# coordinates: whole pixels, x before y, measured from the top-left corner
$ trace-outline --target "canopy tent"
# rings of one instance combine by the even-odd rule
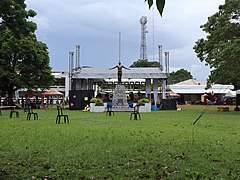
[[[55,89],[51,89],[47,91],[42,93],[38,92],[28,91],[26,95],[25,93],[25,104],[31,104],[32,107],[36,106],[34,105],[44,107],[44,98],[46,97],[48,101],[49,97],[57,97],[57,99],[60,97],[62,97],[63,100],[64,94],[60,92]],[[29,98],[34,97],[34,99],[32,100]],[[39,102],[41,103],[38,103]]]
[[[22,107],[24,107],[24,109],[31,105],[33,109],[34,108],[40,108],[40,104],[38,104],[42,101],[42,97],[43,97],[41,92],[35,92],[30,90],[29,89],[25,95],[25,100],[24,100],[22,95]],[[33,98],[32,100],[30,99]]]
[[[230,98],[236,97],[236,91],[229,90],[225,95],[225,97],[232,97]]]
[[[181,94],[203,94],[207,92],[212,92],[215,94],[222,94],[222,95],[226,94],[229,90],[234,89],[234,86],[229,84],[214,84],[210,87],[212,88],[206,89],[207,84],[204,82],[198,81],[194,79],[190,79],[185,81],[184,81],[171,85],[169,85],[170,89],[175,92]]]
[[[41,94],[44,96],[64,96],[64,94],[60,92],[55,89],[51,89]]]
[[[49,97],[56,96],[58,100],[58,97],[64,97],[64,94],[60,92],[55,89],[51,89],[43,93],[42,94],[43,97],[47,97],[47,101],[46,103],[47,107],[49,104],[48,103]],[[44,98],[42,98],[42,107],[44,104]],[[64,103],[64,101],[61,102]],[[53,100],[52,101],[53,103]],[[51,105],[51,102],[50,103]]]

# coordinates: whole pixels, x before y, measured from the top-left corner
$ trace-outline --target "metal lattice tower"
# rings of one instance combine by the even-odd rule
[[[140,19],[141,29],[141,39],[140,54],[140,60],[147,60],[147,53],[146,49],[147,51],[146,38],[146,33],[148,33],[147,29],[146,31],[147,18],[146,16],[142,16]]]

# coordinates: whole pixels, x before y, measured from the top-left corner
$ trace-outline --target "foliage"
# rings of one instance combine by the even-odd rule
[[[2,0],[0,8],[0,35],[1,33],[0,42],[0,89],[3,93],[7,93],[10,101],[12,100],[12,94],[17,90],[21,88],[33,89],[42,88],[40,89],[48,88],[52,83],[54,79],[51,73],[51,69],[49,66],[50,59],[49,61],[48,50],[47,45],[37,40],[36,36],[34,33],[37,27],[36,24],[28,20],[29,17],[33,17],[37,14],[32,10],[25,10],[26,6],[24,0],[18,1]],[[13,102],[8,102],[11,104]]]
[[[159,12],[161,16],[162,16],[165,3],[165,0],[156,0],[156,5]],[[146,0],[144,1],[148,1],[149,6],[149,10],[153,4],[153,0]]]
[[[149,99],[145,98],[141,99],[139,99],[137,103],[139,105],[145,106],[144,105],[146,104],[144,103],[149,103],[150,102]]]
[[[236,89],[240,89],[240,46],[239,48],[240,40],[240,0],[227,0],[224,5],[219,6],[219,12],[216,13],[208,18],[208,22],[200,27],[207,33],[206,39],[202,38],[197,41],[194,47],[196,53],[201,62],[204,62],[208,65],[210,65],[211,71],[208,81],[208,83],[221,83],[228,84],[232,83]]]
[[[168,80],[168,84],[171,84],[169,85],[177,83],[190,79],[194,78],[193,77],[190,72],[184,69],[181,69],[175,72],[174,71],[169,74]]]
[[[95,106],[104,106],[104,104],[102,100],[103,99],[97,98],[92,98],[90,101],[90,103],[95,103]]]
[[[141,102],[148,103],[150,102],[149,99],[145,98],[141,99],[137,102]]]
[[[159,62],[155,61],[142,60],[138,60],[134,62],[132,63],[134,64],[130,65],[131,68],[138,67],[159,67],[159,65],[160,67]]]
[[[98,99],[99,98],[92,98],[91,100],[90,98],[90,103],[96,103]]]
[[[121,112],[115,113],[115,116],[108,116],[104,113],[89,113],[78,111],[63,110],[69,115],[70,124],[55,124],[56,110],[36,110],[39,116],[39,121],[27,121],[25,112],[20,110],[20,118],[13,118],[9,121],[9,111],[3,109],[0,124],[0,156],[1,162],[0,167],[0,179],[130,179],[213,179],[215,176],[218,179],[239,179],[240,170],[239,167],[239,130],[240,126],[239,119],[239,112],[234,111],[232,106],[229,113],[218,112],[216,106],[211,106],[194,127],[192,124],[196,118],[200,115],[204,107],[187,105],[182,107],[183,111],[156,111],[149,113],[141,113],[142,121],[129,121],[130,112]]]
[[[149,103],[150,102],[149,99],[145,98],[141,99],[137,101],[140,102]]]

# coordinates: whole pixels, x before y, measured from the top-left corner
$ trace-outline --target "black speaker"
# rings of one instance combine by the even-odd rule
[[[165,110],[176,110],[177,109],[176,100],[177,99],[163,99],[162,102],[162,109]]]
[[[94,90],[70,90],[69,93],[69,109],[72,110],[80,110],[84,109],[85,106],[90,104],[90,100],[93,96],[94,98]]]

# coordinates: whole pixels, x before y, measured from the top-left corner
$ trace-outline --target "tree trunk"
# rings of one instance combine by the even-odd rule
[[[9,106],[13,106],[14,105],[13,102],[13,93],[15,92],[9,91],[8,92],[8,104]]]

